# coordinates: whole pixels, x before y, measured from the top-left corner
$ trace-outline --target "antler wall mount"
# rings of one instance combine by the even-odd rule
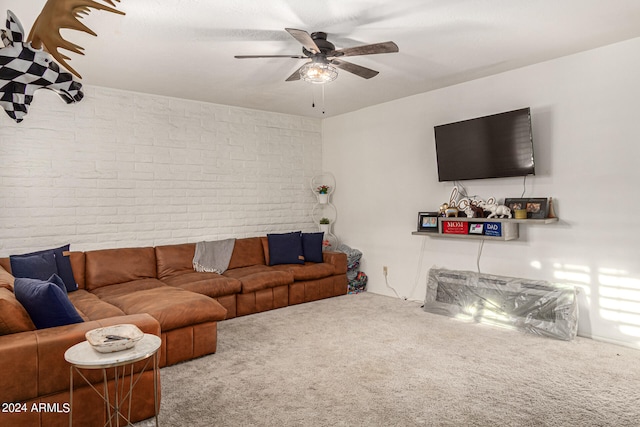
[[[4,46],[0,48],[0,105],[12,119],[19,123],[27,113],[35,91],[44,88],[54,91],[67,103],[79,102],[83,97],[82,84],[73,77],[80,79],[81,75],[68,64],[69,57],[58,50],[64,49],[84,56],[83,48],[64,39],[60,33],[60,29],[70,29],[84,32],[94,36],[98,35],[78,20],[93,9],[102,10],[122,15],[125,13],[114,8],[92,0],[48,0],[33,25],[27,38],[19,19],[9,10],[7,11],[6,30],[2,29],[0,36]],[[114,0],[102,0],[115,8]],[[71,72],[62,71],[61,66]]]

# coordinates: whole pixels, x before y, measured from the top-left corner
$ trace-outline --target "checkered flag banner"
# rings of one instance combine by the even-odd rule
[[[72,74],[61,70],[60,66],[53,60],[52,56],[43,49],[37,50],[32,48],[30,43],[25,41],[25,34],[21,23],[11,11],[7,11],[6,30],[1,30],[1,37],[4,47],[0,48],[0,105],[12,119],[19,123],[27,113],[35,91],[44,88],[54,91],[67,103],[79,102],[83,97],[82,85],[74,79]]]

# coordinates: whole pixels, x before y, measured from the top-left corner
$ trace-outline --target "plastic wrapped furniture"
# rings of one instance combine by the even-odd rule
[[[359,271],[360,261],[362,256],[362,252],[356,249],[353,249],[344,244],[340,244],[336,250],[345,253],[347,256],[347,269],[348,289],[349,293],[357,293],[365,291],[368,278],[364,272]]]
[[[575,286],[553,284],[547,281],[498,276],[466,271],[459,271],[433,268],[429,271],[424,310],[432,313],[445,315],[466,320],[510,327],[526,332],[564,340],[572,340],[577,335],[578,310]]]

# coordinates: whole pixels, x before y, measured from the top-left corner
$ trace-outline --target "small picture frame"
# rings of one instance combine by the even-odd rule
[[[469,234],[481,235],[484,234],[484,223],[471,223],[469,227]]]
[[[505,198],[505,200],[504,205],[510,208],[511,212],[514,213],[516,209],[526,209],[526,205],[527,199],[521,198]]]
[[[525,209],[527,212],[527,219],[542,219],[547,217],[548,209],[548,198],[505,198],[505,205],[511,209],[512,213],[514,213],[516,209]]]
[[[419,212],[418,217],[418,222],[417,231],[424,232],[438,232],[438,222],[439,212]]]
[[[527,218],[536,219],[543,219],[547,217],[548,203],[548,198],[533,198],[531,199],[527,199],[526,207],[527,213]]]

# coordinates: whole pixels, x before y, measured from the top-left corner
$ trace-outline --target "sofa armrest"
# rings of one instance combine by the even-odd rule
[[[130,315],[114,317],[93,321],[0,336],[0,358],[6,371],[0,391],[0,402],[16,402],[23,401],[69,389],[69,365],[64,358],[65,351],[72,346],[85,340],[85,333],[92,329],[126,323],[134,324],[144,332],[160,336],[160,325],[154,318],[147,314]]]
[[[335,275],[342,274],[346,274],[347,270],[347,255],[344,253],[338,252],[325,251],[323,254],[323,262],[331,264],[335,267]]]

